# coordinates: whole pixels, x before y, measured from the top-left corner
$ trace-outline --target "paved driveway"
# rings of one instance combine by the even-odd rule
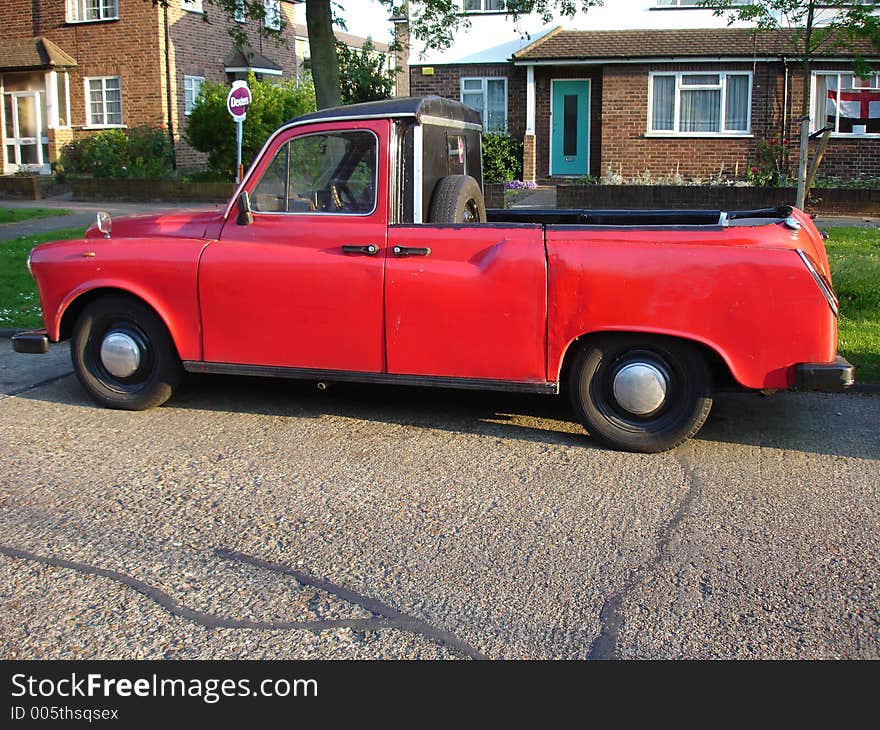
[[[873,657],[880,655],[880,437],[880,397],[873,395],[722,395],[700,437],[672,453],[650,456],[596,449],[558,399],[379,387],[336,386],[322,393],[303,383],[201,377],[166,407],[145,413],[114,412],[93,407],[72,375],[63,346],[47,356],[16,355],[0,342],[0,488],[0,658],[300,658]]]

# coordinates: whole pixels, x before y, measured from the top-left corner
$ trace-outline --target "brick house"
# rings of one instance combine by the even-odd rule
[[[227,29],[228,21],[215,8],[206,13],[200,0],[169,0],[167,7],[156,6],[149,0],[5,0],[7,36],[0,48],[0,78],[3,173],[15,173],[23,168],[48,173],[62,146],[76,135],[102,129],[162,124],[174,140],[177,165],[185,169],[200,165],[202,156],[182,141],[180,133],[201,84],[206,80],[224,82],[243,77],[251,70],[259,76],[287,78],[296,76],[297,60],[292,46],[276,46],[259,35],[258,20],[241,21],[251,44],[245,55],[235,50]],[[266,0],[266,24],[275,23],[279,12],[293,29],[294,23],[293,3],[288,0]]]
[[[543,26],[538,16],[526,16],[514,22],[503,12],[503,0],[461,0],[471,28],[459,32],[451,49],[433,52],[411,44],[408,61],[411,94],[418,95],[433,93],[459,99],[480,111],[488,131],[506,131],[524,144],[524,180],[557,180],[614,173],[628,179],[643,175],[706,179],[715,175],[743,177],[754,162],[760,140],[788,141],[787,165],[796,165],[803,78],[801,65],[793,58],[789,32],[758,34],[716,16],[693,0],[618,0],[574,17],[571,27]],[[845,178],[880,175],[880,76],[859,79],[853,75],[853,52],[831,48],[813,62],[810,83],[811,129],[834,128],[820,174]],[[871,44],[860,43],[856,51],[871,63],[880,56]]]

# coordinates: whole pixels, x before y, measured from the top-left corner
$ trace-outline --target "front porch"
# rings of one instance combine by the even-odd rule
[[[0,147],[2,151],[2,170],[4,174],[32,173],[48,175],[51,171],[51,163],[57,160],[61,146],[73,138],[70,122],[70,86],[68,69],[77,66],[76,61],[48,39],[37,37],[28,39],[16,39],[6,42],[0,54],[0,94],[2,101],[0,108]]]

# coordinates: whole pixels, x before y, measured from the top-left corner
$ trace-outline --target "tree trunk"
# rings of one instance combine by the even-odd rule
[[[812,37],[814,14],[814,1],[810,0],[804,34],[803,79],[800,130],[800,142],[796,207],[804,209],[809,190],[807,188],[808,159],[809,153],[809,108],[810,104],[811,80]]]
[[[322,109],[340,105],[340,76],[331,16],[330,0],[306,0],[306,15],[310,52],[312,75],[315,87],[317,108]]]

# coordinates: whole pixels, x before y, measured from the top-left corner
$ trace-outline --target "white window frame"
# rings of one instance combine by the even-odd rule
[[[648,73],[647,137],[696,137],[729,138],[733,137],[744,138],[752,137],[752,113],[753,73],[749,71],[726,71],[693,70],[689,71],[653,71]],[[720,130],[716,132],[680,132],[681,121],[680,116],[681,90],[719,90],[719,85],[681,85],[682,76],[713,75],[719,76],[720,87]],[[747,130],[728,130],[724,129],[726,108],[727,76],[747,76],[749,81],[748,92]],[[659,76],[675,76],[674,123],[674,130],[653,130],[653,109],[654,79]]]
[[[66,22],[71,23],[93,23],[119,19],[119,0],[101,0],[98,7],[98,17],[92,18],[80,17],[85,15],[87,0],[67,0],[67,4]],[[115,9],[108,9],[104,7],[108,3],[114,4]]]
[[[118,128],[124,128],[124,109],[122,101],[122,85],[120,76],[96,76],[96,77],[84,77],[85,108],[86,114],[86,128],[91,129]],[[109,79],[119,79],[120,107],[120,123],[94,123],[92,119],[90,87],[90,81],[102,81],[102,104],[104,111],[103,115],[106,120],[107,115],[106,108],[107,104],[106,97],[106,81]]]
[[[460,95],[459,100],[463,103],[465,91],[465,82],[470,81],[481,81],[481,91],[483,98],[482,110],[479,110],[483,121],[484,133],[491,133],[495,132],[506,133],[508,129],[509,111],[508,84],[508,78],[503,76],[496,77],[460,77]],[[504,122],[503,129],[499,130],[489,130],[487,125],[489,117],[488,112],[488,81],[502,81],[504,86]],[[475,93],[475,90],[468,90],[468,93]]]
[[[245,13],[245,9],[244,0],[236,0],[234,9],[233,18],[236,22],[241,23],[246,23],[247,19]]]
[[[264,22],[264,27],[273,30],[279,30],[281,27],[281,5],[280,0],[264,0],[264,9],[265,13]]]
[[[469,14],[474,13],[505,13],[507,12],[503,2],[501,8],[487,8],[486,6],[489,0],[475,0],[480,4],[480,8],[468,9],[465,6],[466,0],[461,0],[462,12]]]
[[[202,14],[204,13],[203,0],[181,0],[181,9],[187,12]]]
[[[871,74],[874,80],[875,86],[856,86],[857,76],[851,71],[834,71],[818,70],[811,73],[810,111],[810,128],[812,132],[819,131],[818,120],[815,116],[817,100],[817,79],[818,75],[837,77],[838,91],[841,87],[841,77],[848,76],[853,76],[853,84],[852,88],[860,90],[880,88],[880,73]],[[880,133],[874,132],[868,132],[864,134],[849,132],[839,132],[840,120],[840,113],[838,108],[835,120],[835,130],[831,132],[831,137],[862,139],[864,138],[875,139],[880,138]],[[828,117],[823,117],[823,128],[824,120]]]
[[[206,79],[202,76],[184,75],[184,112],[185,116],[189,116],[197,98],[200,90]],[[190,91],[187,85],[196,81],[198,82],[194,89],[193,89],[191,98],[188,104],[187,96]]]

